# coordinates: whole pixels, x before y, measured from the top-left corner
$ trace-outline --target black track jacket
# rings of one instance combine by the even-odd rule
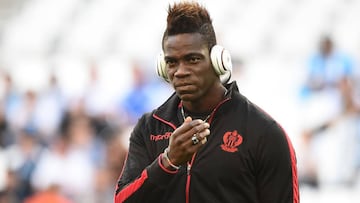
[[[162,106],[150,113],[142,116],[131,134],[129,150],[124,168],[120,176],[116,190],[114,202],[152,203],[299,203],[299,198],[295,152],[289,139],[277,122],[262,110],[239,93],[236,81],[226,85],[229,92],[226,98],[218,105],[209,120],[211,133],[208,137],[208,141],[193,157],[191,162],[183,166],[177,171],[170,171],[163,167],[159,159],[160,155],[168,145],[170,135],[183,121],[179,110],[181,103],[179,98],[174,93]]]

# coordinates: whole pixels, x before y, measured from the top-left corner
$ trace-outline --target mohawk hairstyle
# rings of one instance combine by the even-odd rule
[[[212,20],[206,8],[200,5],[199,3],[191,1],[185,1],[176,3],[172,6],[169,5],[168,11],[167,22],[167,27],[164,33],[163,38],[162,44],[164,44],[164,40],[169,36],[186,33],[200,33],[208,46],[209,50],[216,44],[216,38],[213,26],[212,25]]]

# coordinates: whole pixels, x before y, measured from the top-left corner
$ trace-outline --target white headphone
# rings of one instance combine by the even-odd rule
[[[231,57],[229,51],[219,45],[214,45],[211,49],[210,53],[210,57],[212,65],[215,71],[219,76],[222,83],[225,84],[229,81],[231,77],[232,67]],[[165,53],[161,52],[158,57],[157,62],[157,74],[169,83],[169,79],[167,75],[166,68],[166,63],[164,59],[164,54]]]

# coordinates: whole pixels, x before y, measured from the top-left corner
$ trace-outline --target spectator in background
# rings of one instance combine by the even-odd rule
[[[302,138],[303,153],[300,153],[299,160],[299,180],[302,185],[309,185],[317,188],[321,187],[345,185],[353,185],[356,181],[355,177],[358,169],[357,162],[359,142],[359,103],[357,103],[356,94],[357,91],[354,84],[355,74],[355,64],[350,56],[337,50],[332,39],[325,35],[320,41],[319,52],[310,57],[308,73],[305,83],[302,90],[302,98],[303,130]]]
[[[124,109],[127,118],[127,122],[132,125],[140,118],[142,114],[151,110],[150,101],[150,96],[148,91],[148,87],[149,83],[147,80],[146,74],[144,72],[144,68],[140,66],[139,62],[133,62],[132,67],[132,72],[133,82],[132,89],[126,94],[124,99],[121,102],[121,108]]]
[[[108,120],[111,116],[109,112],[112,106],[112,103],[109,98],[106,91],[106,87],[101,83],[99,71],[96,62],[91,62],[89,69],[89,82],[86,87],[83,98],[83,102],[84,108],[86,115],[90,118],[95,131],[97,135],[104,129],[107,125]]]
[[[0,144],[0,203],[7,202],[6,199],[7,195],[8,183],[8,170],[6,156],[3,148]]]
[[[109,126],[102,131],[101,137],[105,138],[105,143],[106,155],[104,161],[104,165],[99,166],[97,172],[96,176],[95,189],[95,203],[113,202],[113,194],[114,190],[113,187],[116,183],[117,177],[118,179],[119,174],[118,172],[122,170],[123,166],[126,156],[127,152],[127,148],[123,142],[123,138],[124,134],[122,129],[116,126]]]
[[[94,186],[97,162],[100,158],[96,156],[102,156],[101,150],[102,150],[101,146],[95,147],[94,143],[95,141],[89,118],[84,116],[76,116],[70,118],[64,127],[63,134],[54,139],[48,151],[47,149],[40,158],[38,166],[35,170],[31,180],[34,187],[39,191],[45,191],[54,186],[59,187],[60,194],[64,195],[71,200],[78,203],[92,203],[93,197]]]
[[[38,140],[40,137],[38,127],[36,123],[35,117],[36,115],[36,111],[38,107],[38,93],[33,90],[26,90],[24,94],[22,94],[19,103],[14,110],[10,122],[12,125],[12,130],[15,134],[15,137],[18,133],[17,130],[22,129],[36,129],[36,130],[38,134]]]
[[[171,91],[169,87],[165,86],[163,82],[159,80],[155,80],[150,78],[148,73],[146,72],[146,68],[138,61],[134,61],[131,68],[132,70],[133,83],[132,87],[129,91],[125,93],[125,96],[120,102],[119,110],[124,114],[122,118],[127,118],[126,125],[134,125],[143,114],[150,111],[161,103]],[[153,97],[153,93],[156,93],[157,97]]]
[[[340,88],[342,81],[349,81],[352,85],[354,77],[354,64],[352,57],[336,48],[334,40],[328,36],[323,36],[320,40],[318,49],[314,54],[310,55],[307,68],[304,82],[301,88],[301,104],[304,109],[303,113],[305,116],[303,119],[304,128],[316,128],[327,122],[343,112],[342,95]]]
[[[41,156],[43,148],[38,141],[39,137],[37,129],[30,127],[26,127],[20,131],[15,143],[10,146],[6,148],[6,154],[8,162],[10,177],[11,186],[10,190],[14,196],[15,202],[22,202],[26,198],[33,194],[34,190],[31,184],[31,178]]]
[[[4,199],[7,187],[7,162],[6,157],[4,152],[6,131],[7,126],[3,109],[2,101],[0,100],[0,203],[2,203],[2,201],[1,199]]]
[[[59,126],[64,115],[64,111],[65,105],[64,97],[61,89],[59,86],[57,77],[54,72],[48,76],[48,85],[43,91],[39,92],[34,117],[32,118],[34,123],[37,127],[42,137],[42,143],[47,144],[53,137],[57,135]]]
[[[2,94],[0,98],[1,110],[3,114],[4,119],[1,124],[1,144],[5,147],[15,142],[15,138],[14,131],[16,130],[15,123],[16,118],[17,114],[17,110],[19,107],[21,103],[21,95],[18,91],[14,84],[13,79],[10,73],[6,72],[5,71],[2,75],[2,79],[3,79],[2,83],[4,84],[2,87]]]
[[[9,134],[8,131],[8,123],[5,117],[4,108],[3,108],[4,106],[2,101],[0,101],[0,148],[6,147],[6,146],[10,144],[9,141],[11,139]]]

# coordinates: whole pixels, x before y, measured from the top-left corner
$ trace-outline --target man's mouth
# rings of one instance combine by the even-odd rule
[[[194,91],[194,86],[190,84],[183,84],[179,85],[176,85],[175,88],[176,91],[181,94],[186,94],[190,93]]]

